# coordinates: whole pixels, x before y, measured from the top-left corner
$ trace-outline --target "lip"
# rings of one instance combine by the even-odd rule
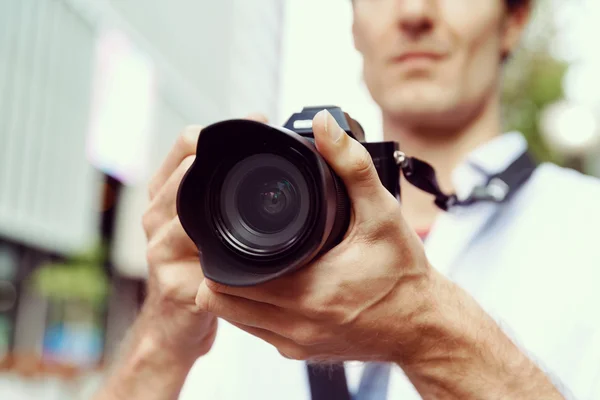
[[[430,61],[437,61],[441,60],[444,56],[440,54],[436,53],[426,52],[408,52],[392,58],[392,63],[401,63],[425,61],[425,62]]]

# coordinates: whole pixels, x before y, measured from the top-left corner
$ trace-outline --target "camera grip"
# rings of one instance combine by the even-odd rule
[[[395,152],[399,150],[399,144],[396,142],[389,141],[387,142],[366,142],[362,143],[370,154],[380,179],[385,188],[395,197],[400,200],[401,189],[400,188],[400,169],[394,156]]]

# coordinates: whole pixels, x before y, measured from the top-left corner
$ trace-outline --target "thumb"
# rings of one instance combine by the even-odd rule
[[[313,121],[313,130],[317,149],[334,171],[344,182],[351,200],[355,206],[364,201],[371,202],[386,190],[381,183],[371,157],[365,147],[346,133],[327,110],[323,110],[316,115]]]

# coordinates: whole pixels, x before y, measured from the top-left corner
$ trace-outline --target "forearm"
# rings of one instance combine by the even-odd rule
[[[401,357],[398,362],[421,395],[425,399],[524,399],[541,398],[550,400],[564,399],[545,374],[530,360],[519,349],[470,296],[457,296],[447,292],[461,289],[446,281],[443,289],[437,288],[438,293],[447,293],[438,304],[440,308],[422,319],[420,331],[422,348],[410,358]],[[452,300],[446,299],[459,299],[455,304],[451,304]]]
[[[146,326],[143,320],[139,320],[130,333],[129,337],[124,344],[122,354],[118,356],[118,360],[111,370],[107,379],[93,400],[134,400],[138,399],[149,400],[162,400],[177,399],[187,376],[195,360],[176,355],[165,348]]]

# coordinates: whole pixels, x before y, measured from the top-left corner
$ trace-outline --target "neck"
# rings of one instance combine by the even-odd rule
[[[465,122],[456,125],[450,129],[425,127],[418,128],[406,126],[396,119],[383,115],[383,126],[386,140],[391,140],[399,142],[403,152],[409,156],[421,159],[432,165],[436,171],[437,178],[442,190],[447,193],[454,192],[452,174],[455,168],[474,150],[501,133],[500,106],[496,96],[490,96],[490,100],[469,118],[465,118]],[[429,229],[433,223],[439,210],[433,203],[433,198],[410,184],[402,178],[402,200],[404,215],[413,228],[420,231]]]

